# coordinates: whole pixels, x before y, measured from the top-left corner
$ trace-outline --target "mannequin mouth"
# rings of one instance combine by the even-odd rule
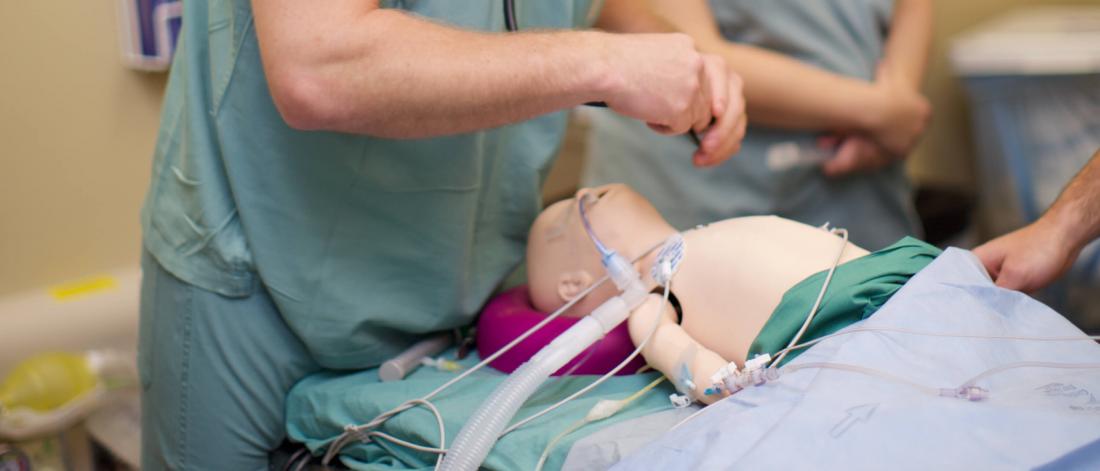
[[[615,189],[615,185],[606,185],[598,187],[585,189],[583,189],[577,194],[577,198],[586,200],[586,204],[590,205],[594,204],[605,197],[611,194]]]

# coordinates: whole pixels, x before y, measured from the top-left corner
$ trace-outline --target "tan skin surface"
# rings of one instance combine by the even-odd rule
[[[990,241],[973,250],[999,287],[1030,292],[1043,288],[1067,272],[1085,246],[1100,236],[1100,149],[1067,186],[1054,203],[1040,219],[1025,227]]]
[[[831,267],[843,240],[818,228],[773,216],[758,216],[724,220],[684,233],[685,254],[670,286],[681,304],[684,321],[677,325],[674,309],[654,293],[628,319],[631,337],[637,345],[651,332],[660,306],[657,331],[642,353],[651,366],[672,378],[676,378],[683,362],[689,364],[696,382],[696,398],[709,403],[718,397],[702,395],[712,374],[731,360],[743,364],[749,346],[788,289],[814,273]],[[604,275],[599,257],[580,220],[575,197],[549,206],[533,224],[527,252],[529,287],[535,308],[547,313],[557,308]],[[622,184],[579,190],[578,198],[591,195],[586,207],[593,229],[604,244],[631,259],[676,233],[644,198]],[[584,316],[615,293],[609,282],[576,305],[566,315]],[[656,251],[635,264],[649,288],[658,286],[648,275],[656,255]],[[841,263],[866,255],[868,251],[849,243],[844,248]]]
[[[379,0],[335,0],[309,3],[292,0],[251,0],[265,75],[275,104],[287,124],[295,129],[335,131],[389,138],[427,138],[498,127],[589,102],[604,102],[614,112],[646,122],[658,132],[672,134],[707,130],[702,147],[692,158],[696,166],[718,165],[738,150],[746,127],[740,80],[719,56],[697,52],[692,37],[674,31],[668,23],[653,15],[644,0],[607,0],[595,25],[604,30],[528,31],[505,34],[464,30],[379,5]]]
[[[873,172],[907,155],[918,142],[930,118],[932,108],[920,91],[931,46],[933,2],[926,0],[896,0],[880,63],[873,82],[840,75],[765,48],[728,41],[722,35],[707,0],[649,0],[653,9],[678,29],[692,35],[701,50],[722,56],[744,81],[745,99],[754,123],[789,129],[827,130],[831,135],[819,142],[822,149],[835,150],[835,157],[823,163],[822,170],[828,177],[840,177],[854,173]]]

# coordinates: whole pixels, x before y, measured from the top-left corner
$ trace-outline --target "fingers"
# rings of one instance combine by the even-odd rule
[[[717,70],[715,78],[709,81],[711,88],[711,103],[710,114],[714,117],[719,117],[724,115],[731,100],[734,93],[741,96],[741,90],[740,77],[731,71],[725,61],[717,55],[709,54],[703,57],[710,65],[710,67]],[[733,81],[737,82],[736,87],[734,86]],[[720,77],[717,73],[721,73]]]
[[[711,81],[721,79],[721,83],[725,83],[724,77],[721,78],[714,76],[713,66],[703,57],[698,76],[698,87],[694,102],[691,107],[691,128],[698,133],[705,131],[710,124],[712,116],[712,96],[713,94]]]
[[[683,93],[672,107],[673,114],[667,123],[649,123],[651,128],[658,132],[666,134],[684,134],[693,129],[698,133],[703,132],[708,126],[712,118],[711,109],[711,89],[710,80],[712,79],[707,62],[702,56],[698,56],[697,65],[691,68],[693,76],[689,76],[684,83],[691,84],[680,91]]]
[[[860,169],[860,163],[859,146],[854,138],[849,137],[842,140],[833,157],[825,161],[822,167],[823,173],[828,177],[837,177],[853,173]]]
[[[1032,292],[1046,287],[1068,271],[1079,254],[1082,247],[1064,244],[1059,235],[1058,227],[1052,224],[1049,219],[1041,218],[1036,222],[979,246],[973,251],[999,287],[1026,292]]]
[[[733,74],[728,77],[724,87],[725,91],[722,95],[726,97],[727,104],[721,107],[723,111],[702,139],[701,144],[693,156],[693,165],[702,167],[717,165],[727,160],[734,154],[738,152],[745,134],[747,120],[744,111],[744,102],[741,91],[742,87],[739,77]]]
[[[877,170],[891,163],[893,159],[883,147],[862,136],[848,136],[841,140],[834,156],[823,163],[822,170],[827,177],[838,177],[859,172],[868,172]],[[827,138],[819,139],[819,147],[822,140]]]
[[[1006,289],[1028,292],[1032,291],[1036,288],[1033,283],[1029,283],[1029,274],[1026,270],[1022,270],[1010,265],[1002,265],[999,273],[994,283],[999,287]]]
[[[703,69],[700,79],[703,102],[700,104],[703,106],[701,115],[695,123],[694,129],[698,132],[704,131],[719,117],[723,115],[729,99],[731,73],[724,60],[714,54],[703,54]]]
[[[1005,252],[1000,246],[999,239],[995,239],[980,246],[973,250],[974,255],[979,259],[993,280],[997,281],[1001,271],[1001,267],[1004,260]]]
[[[841,136],[831,134],[817,137],[817,145],[819,149],[824,150],[831,151],[835,151],[839,145],[843,140]]]
[[[1020,243],[1023,233],[1015,232],[993,240],[974,249],[973,253],[977,256],[997,286],[1002,288],[1028,292],[1039,288],[1046,283],[1041,279],[1044,268],[1034,260],[1030,260],[1021,251]]]

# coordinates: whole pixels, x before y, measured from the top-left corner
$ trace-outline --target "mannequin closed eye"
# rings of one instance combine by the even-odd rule
[[[557,202],[547,207],[536,220],[529,234],[527,255],[528,279],[532,303],[539,311],[550,312],[589,287],[605,274],[602,255],[590,234],[598,237],[606,249],[613,250],[627,258],[640,254],[675,231],[644,198],[623,185],[614,184],[596,188],[579,190],[573,198]],[[570,316],[582,316],[616,293],[613,284],[595,290],[566,313]],[[581,216],[581,200],[590,225],[586,227]],[[644,262],[637,261],[639,272],[645,272]]]

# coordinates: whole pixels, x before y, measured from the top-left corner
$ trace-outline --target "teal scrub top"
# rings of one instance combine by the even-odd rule
[[[733,217],[764,214],[773,214],[813,225],[830,224],[848,228],[853,242],[872,250],[883,248],[904,236],[918,234],[917,219],[902,162],[880,171],[837,179],[824,178],[816,164],[784,165],[769,164],[769,153],[782,155],[781,149],[796,149],[799,155],[812,156],[818,132],[791,131],[750,125],[740,152],[716,168],[701,169],[691,166],[694,143],[681,136],[658,136],[641,124],[601,111],[591,113],[591,132],[583,184],[590,186],[616,182],[627,183],[649,199],[673,226],[682,229]],[[768,49],[838,74],[870,80],[882,54],[893,7],[892,0],[710,0],[720,33],[728,40]]]
[[[262,68],[249,0],[184,1],[184,21],[164,103],[151,183],[142,212],[143,243],[164,268],[186,282],[228,297],[246,297],[255,289],[267,289],[290,328],[302,339],[318,362],[327,368],[360,368],[375,365],[405,348],[419,334],[467,325],[496,286],[521,261],[528,227],[540,209],[539,187],[565,130],[565,115],[558,113],[497,129],[432,139],[393,140],[333,132],[307,132],[290,129],[275,109]],[[464,29],[503,31],[501,0],[411,0],[382,2],[384,7],[398,8]],[[588,0],[517,2],[517,17],[523,30],[582,27],[591,14]]]

